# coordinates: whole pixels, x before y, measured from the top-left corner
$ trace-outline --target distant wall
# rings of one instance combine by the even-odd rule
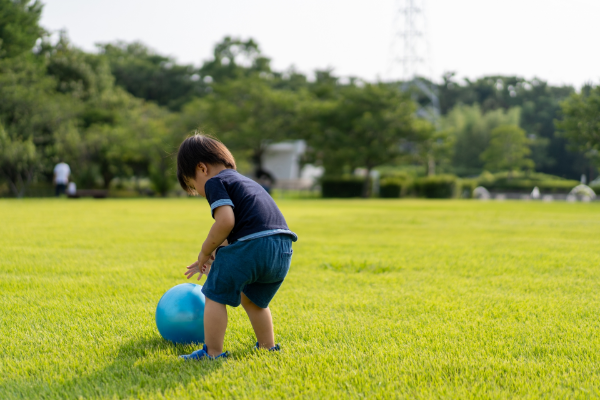
[[[270,173],[279,181],[294,180],[300,178],[300,169],[299,165],[301,156],[303,155],[306,149],[305,141],[299,140],[297,141],[286,142],[269,145],[263,155],[262,161],[264,169]]]

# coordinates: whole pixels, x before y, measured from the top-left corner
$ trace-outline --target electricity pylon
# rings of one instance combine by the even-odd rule
[[[425,0],[396,0],[395,9],[394,32],[391,53],[390,77],[400,78],[402,82],[402,90],[410,92],[413,98],[420,106],[416,113],[436,124],[440,113],[439,101],[436,88],[432,83],[432,75],[430,51],[427,35],[427,23],[425,11]]]

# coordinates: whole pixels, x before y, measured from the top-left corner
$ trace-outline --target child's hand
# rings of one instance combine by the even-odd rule
[[[209,273],[211,268],[211,264],[204,264],[202,268],[201,269],[201,273],[208,276]]]
[[[194,263],[187,267],[187,271],[183,273],[187,276],[187,279],[189,279],[197,273],[199,273],[198,279],[199,281],[203,274],[200,267],[199,266],[198,261],[195,261]]]
[[[202,268],[201,269],[202,274],[208,275],[211,269],[212,264],[215,259],[215,255],[213,251],[213,253],[205,263],[204,263]]]
[[[213,254],[206,254],[201,251],[198,256],[198,265],[200,266],[204,266],[208,265],[209,267],[212,263],[212,260],[214,260],[214,258]]]
[[[187,271],[184,273],[187,277],[189,279],[197,273],[199,273],[197,280],[201,279],[202,275],[206,275],[210,272],[211,266],[215,258],[214,254],[211,254],[206,262],[200,263],[201,259],[204,260],[204,257],[201,258],[202,254],[200,252],[198,261],[195,262],[191,265],[187,267]]]

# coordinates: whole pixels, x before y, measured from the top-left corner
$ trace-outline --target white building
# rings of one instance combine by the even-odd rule
[[[263,170],[264,169],[275,177],[276,181],[275,187],[285,189],[308,189],[312,187],[317,179],[322,175],[324,171],[322,167],[316,167],[309,164],[300,169],[301,156],[306,152],[306,142],[301,140],[270,144],[263,154],[262,161]]]

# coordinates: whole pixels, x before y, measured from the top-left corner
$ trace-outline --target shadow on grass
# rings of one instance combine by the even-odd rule
[[[127,343],[120,348],[113,362],[106,366],[89,374],[59,381],[50,378],[41,374],[31,379],[5,381],[0,387],[0,393],[9,398],[88,398],[92,397],[113,398],[131,397],[136,398],[162,394],[171,389],[184,388],[192,381],[197,381],[221,368],[224,361],[201,361],[187,362],[178,358],[178,354],[189,353],[190,346],[175,346],[159,337],[134,340]],[[80,364],[94,365],[93,355],[86,353]]]

